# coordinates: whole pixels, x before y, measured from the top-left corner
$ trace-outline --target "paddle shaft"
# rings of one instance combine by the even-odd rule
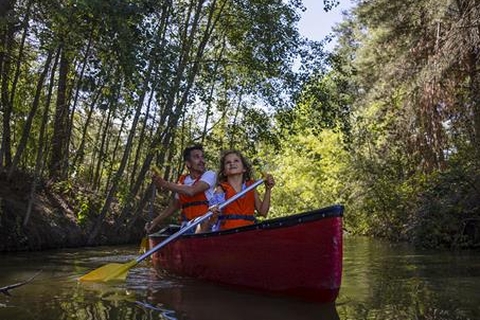
[[[136,259],[137,263],[138,263],[157,251],[169,243],[175,240],[182,235],[187,231],[198,225],[213,215],[213,211],[208,211],[207,213],[193,220],[189,224],[170,236],[166,239],[160,243],[137,258]],[[220,210],[227,206],[258,186],[264,182],[264,179],[259,179],[245,189],[228,199],[223,203],[218,206]]]
[[[149,220],[151,221],[153,218],[154,208],[154,204],[156,193],[156,187],[154,183],[152,183],[152,188],[150,201],[149,210]]]

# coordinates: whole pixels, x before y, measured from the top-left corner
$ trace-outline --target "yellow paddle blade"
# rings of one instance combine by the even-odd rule
[[[124,264],[114,263],[108,264],[96,269],[85,275],[79,278],[79,281],[103,281],[103,282],[115,280],[125,280],[129,269],[133,267],[138,263],[136,260],[133,260]]]
[[[148,237],[144,237],[141,242],[139,252],[140,253],[142,254],[149,250],[149,241]]]

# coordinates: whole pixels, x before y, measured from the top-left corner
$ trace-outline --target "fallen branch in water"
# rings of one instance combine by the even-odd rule
[[[40,270],[30,278],[28,280],[18,283],[10,285],[0,288],[0,292],[8,296],[11,296],[9,290],[22,286],[29,283],[29,282],[33,281],[33,280],[36,276],[42,272],[42,270]]]

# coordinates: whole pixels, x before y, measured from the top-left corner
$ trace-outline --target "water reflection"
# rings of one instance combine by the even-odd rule
[[[26,280],[40,270],[44,270],[32,282],[11,291],[11,297],[0,294],[0,319],[74,319],[79,320],[142,319],[210,319],[323,319],[327,320],[374,319],[391,320],[404,319],[455,320],[480,319],[480,256],[478,252],[420,251],[407,246],[366,239],[347,239],[345,245],[343,279],[339,297],[336,304],[320,305],[282,298],[272,297],[213,285],[195,280],[170,277],[158,278],[150,266],[143,263],[130,271],[127,281],[115,283],[78,283],[77,278],[93,269],[110,262],[126,262],[135,257],[137,248],[131,247],[101,248],[8,254],[0,255],[0,287]]]
[[[144,302],[139,300],[138,304],[151,313],[157,312],[169,319],[191,319],[206,320],[227,319],[231,320],[250,319],[305,319],[328,320],[338,320],[339,318],[334,304],[322,305],[282,298],[265,296],[250,292],[235,290],[193,280],[179,279],[177,284],[166,287],[156,286],[154,281],[149,284]]]
[[[434,320],[469,319],[480,319],[480,309],[478,305],[480,298],[480,278],[476,266],[480,266],[480,255],[476,252],[462,252],[417,250],[406,244],[395,244],[375,240],[358,238],[352,239],[346,238],[344,250],[343,282],[337,302],[337,309],[341,319],[430,319]]]

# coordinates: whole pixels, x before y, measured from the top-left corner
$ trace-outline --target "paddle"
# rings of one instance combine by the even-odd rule
[[[125,280],[129,269],[130,269],[169,243],[175,240],[183,234],[211,217],[213,213],[210,209],[207,213],[191,221],[184,227],[137,258],[128,262],[123,264],[115,263],[108,264],[96,269],[78,279],[81,281],[100,281]],[[264,181],[263,179],[259,179],[251,185],[234,196],[228,199],[223,203],[218,206],[220,210],[227,206],[250,191],[254,189]]]

